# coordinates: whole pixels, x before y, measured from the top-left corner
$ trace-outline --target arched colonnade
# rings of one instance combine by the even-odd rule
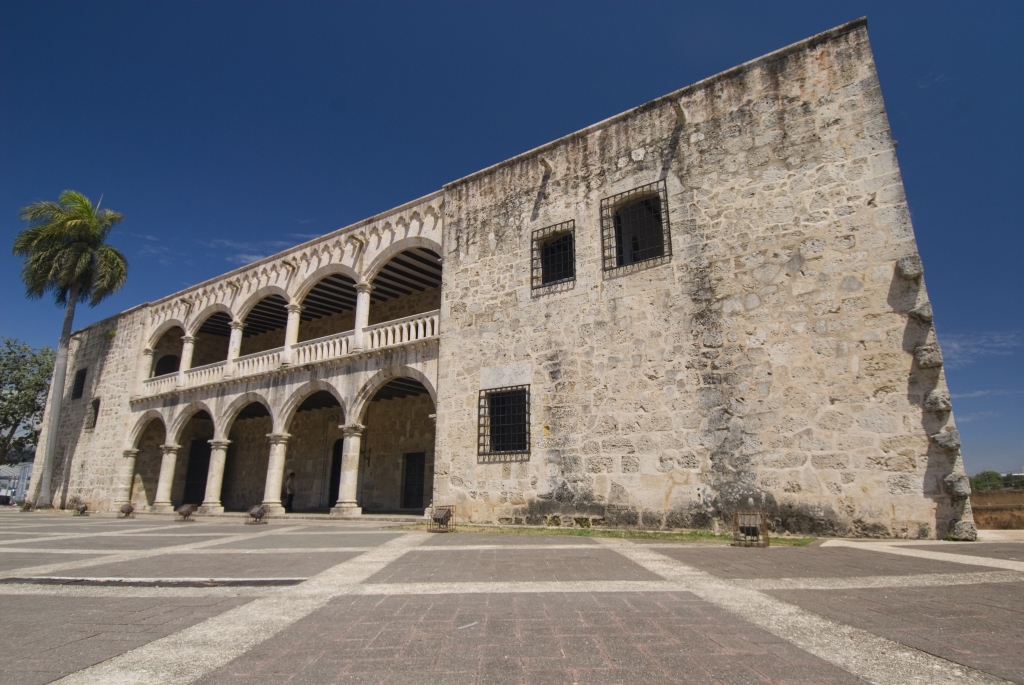
[[[357,515],[365,499],[371,510],[423,510],[432,496],[433,451],[436,393],[432,379],[417,366],[391,366],[375,372],[352,393],[327,380],[308,380],[281,397],[252,390],[216,403],[195,400],[177,407],[142,411],[127,438],[116,506],[129,502],[157,511],[171,511],[184,503],[200,504],[200,512],[211,513],[246,509],[261,502],[272,514],[285,511],[284,491],[298,492],[298,509],[323,510],[327,505],[335,515]],[[363,437],[371,436],[373,449],[368,449]]]

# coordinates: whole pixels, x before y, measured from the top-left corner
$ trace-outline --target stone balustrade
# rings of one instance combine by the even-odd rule
[[[223,378],[226,361],[221,361],[190,369],[185,372],[185,387],[197,387],[217,382]]]
[[[291,366],[301,366],[329,361],[352,355],[438,337],[439,331],[439,309],[363,328],[365,350],[353,350],[354,331],[347,331],[297,343],[291,347]],[[235,361],[231,378],[251,377],[283,369],[284,346],[239,357]],[[226,380],[225,372],[229,364],[225,361],[221,361],[184,371],[184,388],[190,389],[215,384]],[[177,386],[177,374],[167,374],[162,376],[146,379],[143,383],[142,397],[153,397],[171,393],[183,389]]]
[[[273,349],[255,353],[239,357],[235,360],[235,370],[233,376],[237,378],[271,372],[280,368],[281,356],[284,350],[283,346]]]
[[[346,331],[298,343],[292,347],[292,365],[299,365],[309,364],[349,355],[354,331]]]
[[[368,349],[378,349],[434,337],[438,335],[439,310],[424,313],[364,328],[364,334]]]

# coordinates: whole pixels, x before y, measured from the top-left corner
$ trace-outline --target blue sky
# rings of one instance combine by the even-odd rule
[[[1024,282],[1020,161],[1024,156],[1024,4],[909,2],[667,3],[645,2],[374,3],[282,2],[5,2],[0,5],[0,229],[12,241],[20,207],[73,187],[128,216],[111,240],[130,258],[130,279],[124,290],[94,309],[79,309],[77,328],[440,188],[443,184],[703,78],[851,19],[866,15],[944,353],[968,473],[988,468],[1019,471],[1024,465]],[[36,346],[56,343],[62,314],[50,301],[27,301],[18,277],[19,262],[0,250],[0,337],[12,336]]]

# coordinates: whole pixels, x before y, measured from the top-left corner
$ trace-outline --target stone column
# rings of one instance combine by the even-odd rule
[[[348,424],[341,427],[343,431],[343,445],[341,471],[339,485],[339,499],[330,512],[335,515],[342,515],[353,516],[361,514],[361,508],[357,501],[357,493],[361,439],[365,426],[358,424]]]
[[[235,361],[239,356],[244,326],[244,322],[238,321],[232,321],[229,325],[231,330],[230,332],[229,347],[224,376],[226,378],[233,376],[235,372]]]
[[[204,500],[200,508],[200,513],[221,513],[225,510],[221,503],[221,496],[222,484],[226,461],[226,453],[230,440],[209,440],[211,451]]]
[[[118,486],[118,492],[114,502],[114,509],[118,511],[123,504],[130,503],[134,479],[136,459],[139,449],[129,449],[123,451],[123,460],[120,466],[120,474]]]
[[[144,381],[152,376],[153,368],[153,362],[155,351],[151,348],[147,347],[143,351],[138,363],[138,367],[136,370],[136,380],[132,394],[133,398],[142,396],[144,387]]]
[[[287,443],[290,435],[286,433],[272,433],[267,436],[271,442],[263,505],[269,513],[284,513],[284,508],[281,502],[281,491],[283,483]]]
[[[178,387],[184,387],[185,383],[185,372],[190,369],[193,355],[195,338],[187,335],[182,337],[183,345],[176,385]]]
[[[301,306],[297,304],[290,304],[286,306],[287,312],[287,319],[284,349],[282,355],[282,366],[287,366],[291,364],[293,359],[292,346],[296,344],[299,333]]]
[[[370,294],[373,286],[369,283],[360,283],[355,285],[357,295],[353,339],[351,350],[354,352],[364,350],[364,328],[368,325],[370,302]]]
[[[162,446],[163,454],[155,498],[150,510],[154,512],[173,512],[174,508],[171,499],[178,450],[181,449],[179,445],[166,444]]]

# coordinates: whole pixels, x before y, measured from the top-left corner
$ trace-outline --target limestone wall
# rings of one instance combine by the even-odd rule
[[[362,441],[362,456],[360,471],[361,506],[367,511],[395,511],[400,510],[404,475],[403,468],[405,454],[425,452],[425,465],[423,502],[425,507],[430,507],[434,478],[434,419],[430,416],[435,413],[434,405],[428,394],[419,396],[377,401],[369,403],[364,421],[365,429]]]
[[[767,508],[778,529],[813,533],[924,537],[943,536],[965,513],[955,431],[930,444],[929,436],[954,427],[948,399],[904,193],[865,27],[856,22],[705,81],[446,187],[436,503],[454,503],[474,521],[535,521],[560,513],[646,527],[705,527],[743,507]],[[600,205],[602,199],[662,179],[667,187],[672,257],[608,272],[602,271]],[[531,452],[527,459],[494,464],[477,457],[477,399],[483,376],[501,376],[501,367],[527,361],[532,398]],[[575,220],[576,281],[552,290],[531,290],[531,231]]]

